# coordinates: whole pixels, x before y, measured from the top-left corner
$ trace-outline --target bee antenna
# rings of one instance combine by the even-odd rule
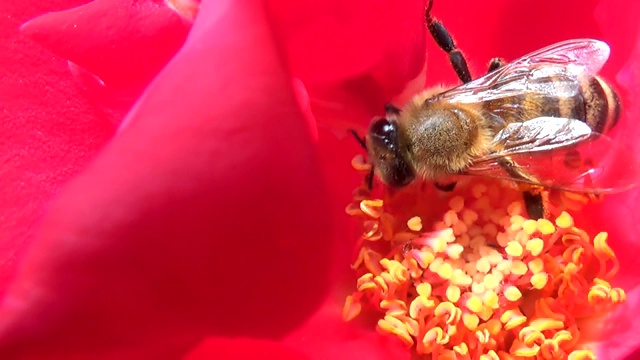
[[[367,149],[365,138],[362,137],[358,134],[356,130],[352,129],[350,129],[350,133],[353,135],[356,140],[364,150],[368,150]]]

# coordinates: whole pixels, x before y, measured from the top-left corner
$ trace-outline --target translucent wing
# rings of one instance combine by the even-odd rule
[[[482,158],[483,161],[490,160],[495,157],[502,157],[511,156],[518,153],[529,152],[549,151],[555,149],[574,145],[581,141],[589,138],[593,133],[591,128],[584,122],[580,120],[554,117],[541,117],[521,122],[508,124],[494,136],[493,143],[497,151]]]
[[[636,154],[620,145],[607,136],[591,132],[589,128],[578,120],[555,118],[538,118],[519,124],[515,127],[508,126],[503,133],[496,136],[504,138],[501,143],[504,147],[484,157],[480,158],[467,170],[465,174],[516,181],[549,188],[590,193],[605,193],[622,191],[640,183],[640,162]]]
[[[570,98],[579,95],[581,80],[594,76],[602,67],[609,57],[610,50],[607,44],[601,41],[589,39],[576,39],[558,43],[524,56],[481,78],[446,91],[433,98],[432,101],[444,101],[452,103],[485,103],[493,101],[499,106],[493,110],[489,107],[488,111],[495,115],[493,120],[502,124],[506,118],[517,118],[521,112],[517,107],[518,103],[507,101],[523,95],[534,102],[548,98]]]

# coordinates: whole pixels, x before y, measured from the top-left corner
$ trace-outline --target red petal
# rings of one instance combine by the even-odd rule
[[[0,66],[2,70],[2,80],[0,84],[0,170],[0,244],[0,293],[4,293],[7,279],[12,276],[17,262],[21,255],[21,248],[30,243],[36,225],[40,221],[46,205],[64,183],[86,165],[88,160],[111,136],[122,113],[104,108],[88,101],[69,73],[67,62],[55,56],[21,35],[18,30],[21,23],[35,14],[47,11],[53,6],[50,2],[32,1],[28,2],[5,2],[0,10]]]
[[[288,345],[305,354],[310,359],[359,359],[378,360],[397,359],[411,359],[411,353],[399,340],[391,336],[382,336],[375,331],[375,323],[370,322],[356,321],[345,323],[341,318],[341,305],[336,305],[337,296],[325,303],[305,325],[288,336],[284,342]]]
[[[631,153],[640,154],[640,145],[637,141],[640,137],[640,91],[640,77],[637,73],[640,63],[640,32],[637,26],[637,19],[640,15],[640,4],[621,1],[601,1],[596,16],[605,36],[612,48],[611,63],[609,67],[610,79],[617,82],[623,105],[623,115],[611,134],[621,145],[629,147]],[[607,197],[602,204],[592,207],[584,214],[590,218],[594,228],[608,231],[611,246],[615,251],[621,263],[621,270],[616,277],[615,284],[626,289],[635,288],[640,282],[637,269],[640,269],[640,260],[636,255],[640,248],[640,244],[636,238],[640,214],[635,210],[640,202],[640,186],[629,191]]]
[[[52,207],[41,234],[26,257],[21,273],[5,300],[0,317],[0,358],[49,354],[118,353],[118,347],[138,344],[134,350],[175,351],[198,341],[204,333],[276,337],[297,326],[322,299],[327,286],[326,268],[331,258],[325,192],[315,156],[310,119],[304,119],[296,101],[288,73],[279,57],[259,2],[204,2],[186,46],[157,78],[130,115],[127,124],[84,173],[78,176],[63,192]]]
[[[281,44],[287,55],[293,74],[305,84],[310,95],[312,108],[319,123],[339,130],[368,123],[373,115],[381,113],[384,105],[402,91],[407,82],[417,76],[424,64],[426,31],[423,18],[424,0],[404,1],[400,3],[386,0],[348,2],[332,1],[315,2],[305,1],[283,1],[269,2],[274,26],[278,32]]]
[[[368,73],[377,68],[393,77],[397,75],[402,78],[406,72],[414,72],[422,66],[424,55],[424,21],[421,9],[425,6],[423,0],[417,0],[398,2],[390,0],[358,1],[291,1],[281,0],[268,2],[272,22],[287,53],[293,73],[307,83],[324,83],[342,80]]]
[[[602,329],[602,333],[605,337],[602,342],[598,345],[598,358],[607,359],[627,359],[631,360],[638,359],[637,355],[632,355],[640,349],[640,338],[637,336],[640,331],[640,324],[637,320],[637,314],[640,313],[640,286],[637,286],[627,293],[627,298],[626,302],[618,307],[615,312],[609,315],[606,320],[601,322]]]
[[[190,22],[180,16],[163,2],[148,0],[96,0],[87,4],[67,10],[43,15],[25,24],[22,28],[23,33],[58,55],[72,61],[97,76],[109,86],[131,88],[137,88],[145,86],[171,58],[182,45],[191,26]]]
[[[281,343],[262,340],[250,339],[209,338],[200,344],[185,357],[185,360],[207,360],[214,359],[237,360],[272,359],[285,360],[301,360],[310,358],[297,351],[293,350]]]

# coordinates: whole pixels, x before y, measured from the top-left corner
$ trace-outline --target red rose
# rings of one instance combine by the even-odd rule
[[[375,330],[341,322],[343,296],[351,291],[350,263],[354,225],[343,213],[353,187],[362,179],[350,169],[350,160],[359,150],[352,138],[335,138],[346,125],[364,127],[389,99],[422,86],[425,45],[429,56],[426,83],[457,82],[444,54],[434,46],[423,26],[423,2],[285,2],[203,2],[191,27],[193,4],[186,2],[100,0],[87,4],[15,4],[3,9],[5,80],[1,82],[3,186],[4,192],[0,230],[5,250],[2,272],[4,299],[0,312],[0,358],[146,358],[150,357],[227,358],[396,358],[410,354],[393,339],[378,335]],[[635,74],[638,6],[619,3],[494,2],[491,7],[470,1],[436,2],[434,13],[445,23],[469,58],[475,76],[483,73],[488,58],[496,56],[512,59],[556,41],[579,37],[597,37],[612,45],[612,57],[603,72],[621,91],[626,111],[616,133],[621,142],[637,149]],[[640,216],[631,211],[638,190],[610,197],[584,214],[595,228],[606,228],[622,263],[617,285],[628,291],[627,303],[618,309],[623,314],[634,313],[636,300],[632,230]],[[605,358],[623,357],[637,347],[632,323],[626,324],[601,347]],[[17,31],[22,23],[44,12],[79,7],[34,19]],[[43,51],[33,40],[51,51]]]

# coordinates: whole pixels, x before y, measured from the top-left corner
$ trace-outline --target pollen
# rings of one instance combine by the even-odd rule
[[[355,289],[346,299],[342,314],[344,321],[354,321],[359,317],[376,318],[378,333],[398,339],[420,359],[499,359],[522,358],[551,359],[595,359],[595,354],[580,332],[594,318],[602,318],[627,299],[624,290],[611,286],[611,280],[620,267],[606,232],[589,235],[571,215],[569,206],[552,206],[549,218],[537,220],[528,218],[520,192],[506,184],[485,180],[457,184],[454,191],[443,195],[426,183],[393,191],[379,184],[372,190],[363,185],[354,191],[353,202],[347,206],[347,214],[361,221],[363,231],[356,248],[353,268],[358,277]],[[353,167],[364,174],[371,169],[360,157],[351,162]],[[564,197],[579,201],[581,197],[571,194]]]

